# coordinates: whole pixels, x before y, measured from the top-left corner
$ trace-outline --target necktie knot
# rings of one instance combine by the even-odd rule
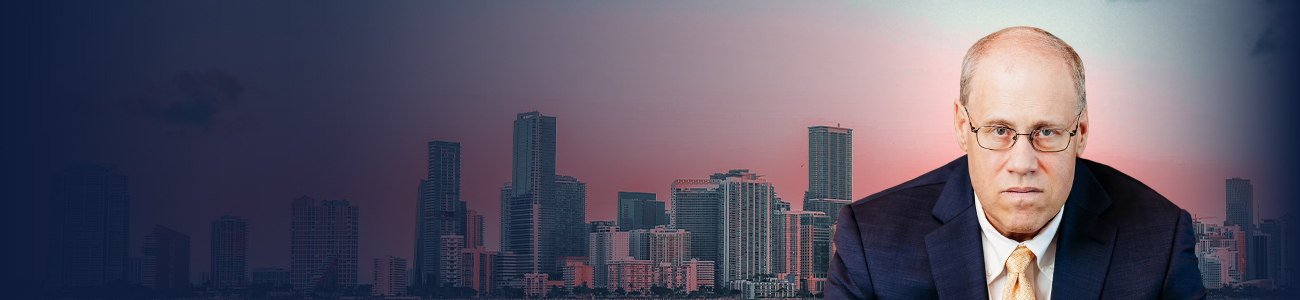
[[[1025,245],[1019,245],[1013,252],[1005,264],[1009,276],[1003,291],[1003,300],[1034,300],[1035,298],[1032,285],[1024,272],[1029,263],[1033,261],[1035,257],[1033,253]]]
[[[1034,260],[1035,256],[1025,245],[1019,245],[1013,252],[1010,257],[1006,262],[1006,267],[1011,274],[1018,274],[1023,273],[1028,264]]]

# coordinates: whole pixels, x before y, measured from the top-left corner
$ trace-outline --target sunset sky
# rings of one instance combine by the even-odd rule
[[[499,187],[510,179],[511,129],[515,114],[535,110],[558,119],[557,172],[587,182],[587,220],[614,220],[617,191],[655,192],[666,201],[671,180],[747,168],[773,182],[779,195],[798,209],[807,183],[807,126],[837,125],[854,129],[854,198],[861,198],[924,173],[962,155],[951,126],[962,56],[975,40],[1004,27],[1023,25],[1044,28],[1071,44],[1084,60],[1092,133],[1084,155],[1138,178],[1195,215],[1224,217],[1224,179],[1239,176],[1253,181],[1259,218],[1279,217],[1284,199],[1293,199],[1285,180],[1270,173],[1276,131],[1254,130],[1275,123],[1277,64],[1294,62],[1282,54],[1295,50],[1294,23],[1280,12],[1295,12],[1295,5],[1262,1],[1111,1],[1072,5],[998,1],[781,2],[625,2],[587,1],[454,3],[415,1],[395,3],[176,2],[51,4],[30,10],[23,49],[35,55],[21,64],[32,71],[23,82],[34,100],[8,104],[21,125],[6,132],[25,139],[20,195],[32,195],[15,208],[35,229],[16,233],[31,238],[35,262],[41,262],[50,174],[76,163],[114,163],[131,178],[133,257],[155,223],[192,236],[194,281],[207,269],[210,222],[225,214],[246,217],[251,224],[250,268],[289,267],[289,205],[292,198],[345,199],[360,207],[360,278],[369,283],[370,259],[387,254],[412,259],[416,186],[426,173],[426,142],[440,140],[462,143],[463,200],[485,217],[487,248],[499,248]],[[5,263],[39,273],[40,264],[9,259]]]

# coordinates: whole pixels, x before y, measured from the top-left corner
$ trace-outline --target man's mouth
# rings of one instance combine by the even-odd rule
[[[1016,193],[1020,194],[1035,193],[1041,193],[1042,191],[1041,189],[1030,187],[1015,187],[1002,191],[1008,193]]]

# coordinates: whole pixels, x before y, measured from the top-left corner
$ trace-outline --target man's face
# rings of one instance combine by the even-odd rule
[[[1062,60],[1020,51],[1002,49],[986,57],[974,71],[966,108],[957,103],[955,120],[959,143],[968,155],[969,169],[973,187],[990,222],[1002,234],[1017,240],[1023,240],[1035,236],[1040,229],[1058,213],[1067,198],[1072,186],[1076,158],[1086,145],[1087,112],[1080,113],[1075,91],[1068,67]],[[1064,129],[1064,134],[1076,129],[1076,116],[1078,121],[1078,131],[1064,152],[1044,152],[1035,150],[1028,135],[1017,136],[1017,140],[1009,150],[988,150],[979,145],[970,127],[993,126],[1004,126],[1023,134],[1046,128]]]

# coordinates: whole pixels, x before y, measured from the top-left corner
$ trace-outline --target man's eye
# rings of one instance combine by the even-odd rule
[[[1008,128],[1002,127],[997,127],[993,129],[993,134],[1001,136],[1001,135],[1005,135],[1009,132]]]
[[[1045,129],[1039,131],[1039,135],[1043,137],[1050,137],[1056,134],[1055,130]]]

